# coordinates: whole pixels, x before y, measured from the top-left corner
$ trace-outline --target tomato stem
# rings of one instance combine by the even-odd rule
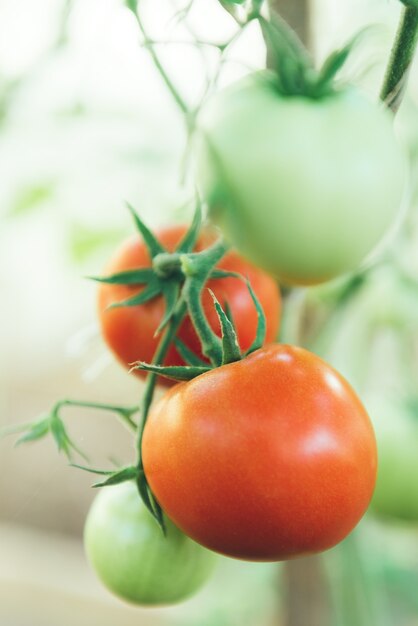
[[[93,402],[65,399],[57,402],[54,407],[53,412],[58,413],[61,408],[65,406],[84,408],[88,408],[109,411],[117,414],[130,429],[134,431],[138,430],[135,422],[132,418],[132,415],[139,411],[139,406],[130,407],[126,407]]]
[[[275,12],[281,16],[289,25],[307,48],[311,48],[311,26],[310,21],[311,9],[309,0],[300,0],[290,3],[286,0],[269,0],[268,5],[271,12]]]
[[[222,258],[228,247],[224,241],[220,240],[203,252],[181,255],[182,265],[187,261],[185,270],[186,280],[182,291],[169,322],[166,327],[156,351],[152,363],[154,365],[161,365],[170,347],[174,342],[175,335],[186,314],[189,313],[201,340],[203,348],[208,345],[204,341],[221,346],[220,340],[212,331],[207,321],[201,305],[200,298],[202,289],[217,262]],[[156,372],[150,372],[147,377],[144,393],[142,399],[141,415],[138,430],[137,446],[138,458],[138,467],[142,470],[142,445],[143,433],[154,393],[157,376]],[[210,339],[206,333],[211,333]]]
[[[153,258],[152,265],[153,269],[157,275],[161,278],[165,279],[170,278],[181,273],[181,267],[180,254],[176,253],[160,253]]]
[[[179,298],[175,310],[166,328],[155,353],[153,360],[153,365],[159,365],[163,362],[168,350],[172,344],[176,333],[187,311],[187,306],[183,298]],[[137,444],[138,460],[138,466],[142,469],[142,445],[143,433],[154,393],[157,375],[152,372],[147,376],[144,393],[142,398],[141,415],[138,430]]]
[[[402,12],[400,21],[394,44],[391,53],[380,94],[380,98],[393,113],[396,113],[401,103],[406,87],[409,71],[418,41],[418,7],[412,6],[405,6]]]
[[[224,241],[220,240],[203,252],[195,254],[191,254],[182,256],[182,269],[186,277],[186,279],[183,289],[183,294],[188,306],[188,312],[200,340],[203,354],[208,358],[215,367],[220,365],[223,359],[222,344],[221,340],[213,331],[207,320],[201,301],[201,296],[202,290],[214,267],[227,251],[228,247]]]
[[[170,78],[164,68],[155,49],[154,43],[148,35],[143,23],[142,19],[140,16],[138,7],[134,8],[128,5],[128,7],[134,15],[144,40],[144,44],[150,55],[156,68],[169,91],[178,107],[185,116],[187,120],[189,120],[190,114],[190,109]]]

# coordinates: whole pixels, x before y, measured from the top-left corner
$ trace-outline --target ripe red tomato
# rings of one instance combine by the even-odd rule
[[[374,433],[368,416],[358,397],[345,379],[317,356],[301,348],[275,344],[256,351],[243,360],[210,371],[190,381],[174,386],[152,409],[145,427],[142,452],[146,476],[159,503],[176,525],[197,542],[224,555],[251,560],[280,560],[325,550],[342,540],[356,525],[368,506],[375,485],[377,459]]]
[[[110,304],[127,299],[141,291],[142,287],[121,285],[101,284],[98,295],[98,312],[101,329],[104,339],[116,357],[125,367],[137,360],[151,362],[159,340],[154,334],[164,314],[165,304],[161,295],[140,306],[107,309]],[[217,266],[225,270],[237,272],[248,278],[265,312],[267,323],[266,343],[270,343],[276,339],[278,331],[281,306],[281,300],[279,290],[274,280],[264,272],[244,260],[236,252],[229,252]],[[228,303],[235,323],[241,348],[245,351],[251,344],[255,336],[257,324],[257,313],[245,283],[237,278],[223,278],[209,281],[207,286],[214,292],[221,304]],[[125,270],[150,266],[150,259],[145,245],[138,236],[128,240],[118,249],[105,270],[105,276]],[[169,251],[173,251],[186,232],[186,226],[172,226],[156,233],[157,237]],[[186,317],[178,333],[179,338],[198,355],[202,356],[199,340],[189,318]],[[203,297],[204,308],[211,327],[220,335],[220,327],[210,294],[205,290]],[[172,346],[165,361],[165,365],[184,365],[184,361],[179,355],[176,349]],[[200,237],[196,250],[204,249],[213,242],[213,235],[207,232]],[[171,385],[166,379],[160,379],[163,384]],[[141,376],[143,372],[134,371]]]

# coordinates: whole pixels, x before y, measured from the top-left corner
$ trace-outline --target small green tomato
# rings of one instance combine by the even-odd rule
[[[180,602],[195,593],[207,579],[212,571],[215,559],[215,555],[197,544],[185,535],[166,518],[167,532],[165,537],[141,501],[136,486],[132,481],[115,486],[103,488],[94,501],[87,517],[84,534],[85,550],[95,572],[108,589],[124,600],[141,605],[160,605]]]

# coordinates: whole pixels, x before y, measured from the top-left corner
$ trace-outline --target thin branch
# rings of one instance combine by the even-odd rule
[[[135,11],[131,9],[131,11],[135,17],[144,40],[144,45],[150,54],[155,66],[174,100],[187,119],[189,115],[189,108],[185,101],[166,72],[155,49],[153,41],[148,35],[141,18],[138,9]]]

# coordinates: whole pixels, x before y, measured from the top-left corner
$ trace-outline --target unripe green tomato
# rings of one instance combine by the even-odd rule
[[[378,447],[378,470],[377,483],[371,505],[371,510],[382,517],[395,520],[418,522],[418,421],[417,416],[413,417],[400,402],[395,402],[386,398],[368,405],[375,429]]]
[[[357,268],[382,239],[398,216],[404,192],[406,168],[403,154],[395,139],[392,119],[388,112],[370,102],[353,87],[316,100],[300,96],[285,97],[279,94],[268,72],[257,72],[239,81],[211,98],[199,116],[196,151],[198,182],[210,209],[210,216],[220,227],[226,237],[243,255],[287,284],[306,285],[317,284]]]
[[[207,579],[212,571],[216,559],[215,555],[194,542],[184,534],[166,518],[167,532],[166,537],[141,501],[136,486],[132,481],[115,486],[103,488],[94,501],[87,517],[84,534],[85,550],[95,572],[108,589],[123,599],[133,603],[144,605],[159,605],[179,602],[187,598],[197,591]]]

